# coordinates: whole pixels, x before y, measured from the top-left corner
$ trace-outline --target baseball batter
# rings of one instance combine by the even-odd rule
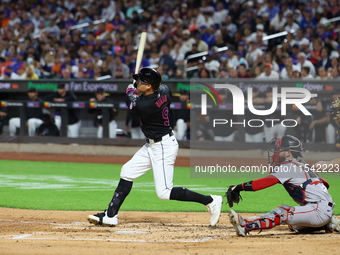
[[[271,174],[264,178],[251,181],[242,184],[231,186],[227,192],[228,202],[232,193],[239,195],[239,191],[257,191],[281,183],[289,194],[300,206],[294,206],[282,205],[269,212],[259,216],[250,217],[244,219],[232,209],[229,214],[230,221],[236,231],[237,235],[244,236],[250,231],[255,230],[269,229],[281,224],[288,224],[290,230],[297,232],[310,232],[323,229],[328,232],[339,231],[338,219],[333,214],[334,203],[331,196],[328,192],[329,184],[314,172],[309,169],[305,162],[301,160],[302,144],[296,137],[286,135],[279,139],[273,139],[271,143],[275,149],[270,151],[269,158],[270,163],[273,167]]]
[[[206,206],[210,213],[210,225],[215,226],[219,220],[222,202],[222,197],[214,195],[206,196],[192,191],[182,187],[173,187],[174,165],[178,150],[178,143],[171,130],[169,117],[169,109],[171,101],[171,91],[167,86],[161,83],[161,76],[155,69],[147,68],[142,68],[138,74],[134,74],[133,77],[136,81],[135,85],[131,84],[126,88],[127,104],[132,113],[136,115],[140,118],[141,127],[144,134],[147,138],[146,143],[121,169],[120,180],[107,209],[103,212],[95,215],[89,215],[87,220],[91,223],[107,226],[113,226],[118,224],[118,215],[119,209],[132,189],[133,181],[151,169],[153,170],[154,182],[157,195],[160,199],[198,202]]]

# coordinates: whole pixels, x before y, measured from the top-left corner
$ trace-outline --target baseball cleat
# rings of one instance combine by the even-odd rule
[[[210,224],[211,226],[215,226],[218,222],[220,217],[222,204],[223,201],[222,196],[214,195],[209,195],[211,196],[213,200],[210,204],[206,205],[206,207],[208,210],[210,214]]]
[[[108,217],[107,214],[106,209],[104,212],[95,214],[96,215],[89,215],[87,218],[89,222],[95,225],[110,226],[110,227],[118,225],[118,214],[113,217]]]
[[[246,228],[242,226],[244,222],[243,218],[239,215],[233,210],[232,209],[229,213],[229,217],[230,221],[234,228],[238,236],[246,236],[247,232],[245,229]]]
[[[332,216],[328,224],[327,223],[327,228],[331,231],[340,232],[340,220],[334,215],[332,215]]]

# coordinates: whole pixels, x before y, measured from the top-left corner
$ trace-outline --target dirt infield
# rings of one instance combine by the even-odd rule
[[[238,254],[316,254],[321,253],[328,254],[339,254],[340,233],[299,235],[288,231],[287,226],[281,226],[268,231],[264,231],[259,234],[254,231],[250,236],[237,238],[226,213],[222,214],[219,224],[215,227],[208,227],[209,217],[208,212],[202,213],[196,213],[178,212],[174,213],[164,212],[120,212],[120,224],[113,228],[90,225],[86,220],[87,215],[95,212],[73,211],[39,211],[16,209],[0,208],[0,254]],[[65,155],[49,154],[14,153],[0,153],[0,159],[23,160],[105,163],[117,164],[126,162],[130,157]],[[188,166],[189,162],[188,158],[178,158],[176,166]],[[245,159],[225,159],[232,160],[234,165],[241,164],[245,165]],[[257,160],[251,159],[248,164],[257,164]]]

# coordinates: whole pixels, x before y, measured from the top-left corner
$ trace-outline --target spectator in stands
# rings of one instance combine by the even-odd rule
[[[323,45],[323,41],[321,39],[317,39],[313,41],[313,48],[310,54],[309,59],[311,63],[315,66],[319,63],[318,62],[322,60],[321,52]]]
[[[58,88],[57,92],[53,93],[50,94],[46,96],[46,101],[51,102],[73,102],[77,100],[76,96],[73,92],[67,91],[64,83],[60,83],[59,85],[58,83]],[[68,113],[67,134],[60,134],[69,137],[75,138],[79,137],[79,130],[81,125],[81,121],[79,119],[76,109],[71,108],[67,109]],[[54,121],[57,126],[60,131],[61,129],[61,125],[63,120],[61,118],[61,110],[60,108],[56,108],[54,114]]]
[[[316,27],[317,23],[317,22],[313,16],[313,10],[308,8],[306,9],[305,9],[303,18],[302,19],[300,25],[301,29],[306,30],[308,26],[314,28]]]
[[[208,51],[209,49],[209,48],[208,44],[201,39],[201,35],[199,31],[197,30],[196,29],[193,33],[195,42],[197,45],[197,50],[200,52]]]
[[[111,76],[111,71],[108,66],[108,62],[105,60],[104,60],[101,67],[101,76],[107,76],[107,75]]]
[[[237,67],[233,67],[229,69],[229,78],[235,79],[238,78],[238,72]]]
[[[211,74],[209,70],[205,68],[204,68],[200,70],[198,74],[198,78],[204,78],[206,79],[211,78]]]
[[[228,60],[227,65],[230,67],[237,67],[239,64],[239,58],[237,57],[235,47],[232,45],[228,47],[227,54],[228,57],[227,62]],[[241,52],[243,52],[242,50]]]
[[[226,18],[228,14],[228,9],[225,8],[224,3],[223,1],[218,1],[216,4],[216,9],[213,14],[213,20],[214,24],[218,24],[220,26],[224,23],[226,23]]]
[[[20,65],[22,66],[19,66],[17,72],[15,73],[14,71],[11,75],[11,79],[21,80],[26,79],[26,73],[24,65]]]
[[[301,79],[314,79],[315,77],[310,74],[310,68],[308,66],[304,66],[303,68],[302,66],[301,73]]]
[[[255,40],[250,42],[250,49],[246,55],[246,59],[249,65],[257,65],[259,60],[257,59],[265,53],[258,47],[258,42]]]
[[[281,72],[280,77],[283,79],[287,79],[292,78],[293,72],[295,70],[301,70],[298,66],[293,64],[293,59],[290,57],[286,57],[284,61],[284,67]]]
[[[243,78],[241,79],[248,78],[252,78],[251,74],[250,74],[246,68],[245,64],[240,64],[238,67],[238,78]]]
[[[284,15],[282,10],[280,10],[270,22],[270,30],[277,31],[275,32],[280,32],[284,30],[284,26],[286,23],[286,19]]]
[[[33,65],[28,65],[26,68],[26,79],[31,80],[39,79],[38,75],[35,73],[35,69]]]
[[[249,69],[249,65],[247,60],[246,59],[243,51],[237,51],[236,53],[237,59],[238,57],[239,64],[245,64],[247,68],[248,69]]]
[[[329,72],[331,72],[332,69],[338,69],[340,62],[339,63],[339,58],[335,57],[334,56],[331,60],[331,67],[330,67],[326,70]]]
[[[321,50],[321,57],[320,61],[316,64],[317,69],[319,67],[324,67],[325,69],[326,70],[332,66],[331,61],[331,59],[329,57],[329,52],[328,48],[324,47]]]
[[[298,63],[297,65],[300,69],[301,71],[302,67],[306,66],[310,68],[310,74],[313,76],[315,76],[315,68],[311,61],[309,61],[306,57],[305,53],[301,52],[298,55]]]
[[[109,109],[108,108],[109,114],[109,138],[116,138],[117,134],[117,124],[115,119],[118,113],[119,107],[119,105],[109,98],[107,98],[108,93],[107,95],[102,87],[100,87],[96,90],[95,97],[96,98],[90,98],[90,102],[102,103],[106,103],[113,104],[113,108]],[[103,111],[107,109],[102,109],[100,108],[101,107],[93,109],[89,109],[89,113],[93,113],[94,115],[94,127],[98,127],[97,132],[97,138],[103,138],[103,128],[102,124],[103,116]]]
[[[330,79],[329,75],[324,67],[320,66],[317,70],[318,76],[316,76],[316,79],[321,80],[326,80]]]
[[[122,72],[118,74],[119,75],[121,79],[126,79],[130,77],[130,71],[129,67],[125,64],[123,63],[122,58],[118,55],[117,54],[114,58],[114,64],[112,70],[112,77],[115,78],[119,78],[115,76],[117,75],[117,73],[117,69]]]
[[[294,64],[298,64],[298,56],[300,52],[300,48],[298,44],[296,44],[291,48],[291,52],[290,57],[292,57],[293,61]]]
[[[262,67],[258,65],[254,66],[253,66],[250,72],[253,78],[256,78],[260,76],[262,72]]]
[[[35,136],[36,132],[36,129],[43,123],[42,118],[43,112],[41,107],[35,108],[28,108],[30,107],[26,108],[26,118],[27,120],[26,125],[28,129],[28,135],[31,136]],[[18,117],[14,117],[9,119],[9,132],[10,136],[15,136],[17,132],[17,129],[19,129],[21,125],[21,119]],[[41,105],[44,101],[38,97],[38,93],[36,89],[32,87],[30,87],[27,94],[30,102],[39,102]]]
[[[4,75],[7,70],[8,66],[11,66],[15,64],[14,60],[13,62],[12,54],[8,51],[6,51],[5,55],[4,60],[0,65],[0,75]]]
[[[216,78],[220,79],[224,79],[229,78],[229,73],[227,68],[224,68],[220,69]]]
[[[334,80],[338,80],[340,79],[340,75],[339,70],[338,68],[331,68],[331,73],[330,71],[331,76],[330,78]]]
[[[169,75],[169,72],[173,72],[175,67],[175,62],[174,60],[169,53],[170,53],[168,45],[164,44],[161,48],[161,56],[158,65],[162,67],[163,69],[164,74]]]
[[[278,72],[274,71],[273,68],[272,64],[270,63],[265,63],[264,71],[256,78],[259,79],[279,79],[279,75]]]
[[[310,42],[307,38],[303,38],[300,42],[299,40],[300,52],[302,52],[306,54],[306,56],[309,56],[311,52],[310,47]]]
[[[288,31],[296,31],[300,29],[299,23],[298,25],[294,20],[293,13],[288,13],[286,17],[287,21],[284,27],[285,30]]]

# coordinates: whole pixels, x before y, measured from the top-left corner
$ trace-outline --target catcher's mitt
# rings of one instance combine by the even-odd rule
[[[242,198],[240,194],[240,191],[236,191],[231,188],[235,187],[236,186],[235,185],[231,186],[230,186],[226,192],[225,195],[226,199],[227,197],[227,202],[229,206],[229,207],[233,207],[234,202],[235,203],[238,204],[241,199],[242,201]]]

